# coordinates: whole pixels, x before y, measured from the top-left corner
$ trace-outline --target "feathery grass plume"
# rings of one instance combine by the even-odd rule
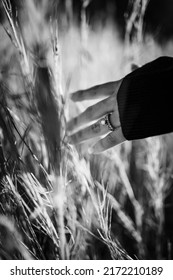
[[[41,122],[42,130],[45,141],[48,154],[49,161],[49,170],[55,172],[58,176],[60,173],[60,169],[62,137],[62,130],[61,128],[63,120],[63,116],[62,93],[60,93],[60,85],[61,81],[57,81],[58,77],[58,73],[60,72],[59,65],[53,65],[54,63],[56,64],[55,54],[54,50],[58,48],[56,44],[58,40],[56,33],[50,34],[50,30],[51,28],[50,23],[46,19],[46,15],[47,1],[41,1],[37,6],[34,1],[26,2],[26,6],[28,14],[30,27],[34,27],[34,32],[32,40],[30,44],[35,58],[34,63],[35,63],[34,76],[34,96],[39,115],[39,119]],[[56,31],[58,28],[57,21],[53,19],[56,22],[51,24],[56,26]],[[53,42],[51,46],[51,38]],[[53,14],[55,12],[52,10]],[[60,58],[58,56],[57,60]]]
[[[13,12],[11,2],[6,0],[2,0],[2,5],[4,9],[8,22],[8,26],[7,23],[3,24],[4,29],[17,50],[20,57],[19,61],[21,68],[22,73],[24,77],[24,81],[26,86],[30,92],[31,95],[32,81],[32,79],[30,66],[25,45],[22,34],[20,29],[18,15],[17,11]]]
[[[144,17],[147,7],[149,3],[149,0],[137,0],[133,1],[129,0],[128,5],[127,11],[125,15],[126,22],[125,41],[126,59],[130,62],[129,64],[130,68],[134,64],[140,65],[140,48],[143,42],[143,27]]]
[[[52,26],[52,45],[47,45],[46,41],[39,42],[34,42],[33,48],[36,59],[35,90],[35,98],[41,123],[43,133],[48,154],[49,165],[48,166],[48,171],[52,178],[53,194],[52,193],[54,207],[56,212],[55,218],[57,225],[60,238],[60,251],[62,259],[66,258],[65,247],[66,240],[65,236],[64,213],[65,189],[65,164],[63,164],[62,151],[65,151],[63,147],[63,139],[65,135],[65,124],[64,111],[63,98],[61,88],[61,82],[59,78],[59,73],[61,70],[59,66],[58,31],[57,21],[51,22]],[[51,66],[48,61],[48,55],[52,46],[52,50],[53,62]],[[43,23],[40,18],[40,28],[45,25]]]
[[[168,186],[165,182],[165,176],[166,172],[160,169],[163,163],[163,141],[161,144],[161,137],[153,137],[155,138],[150,138],[139,144],[140,151],[142,151],[140,144],[143,148],[142,156],[139,162],[138,170],[142,166],[148,173],[148,175],[141,173],[140,174],[144,181],[139,180],[144,184],[142,194],[138,193],[139,199],[142,206],[144,210],[143,213],[144,216],[139,217],[141,221],[139,226],[143,240],[143,246],[145,242],[144,235],[145,235],[147,219],[151,219],[154,227],[150,232],[154,231],[155,227],[156,232],[152,234],[155,236],[154,242],[156,242],[153,246],[157,256],[157,258],[161,258],[163,252],[161,244],[162,244],[163,233],[164,217],[163,204],[167,187]],[[137,62],[140,66],[140,49],[143,42],[143,22],[146,9],[149,2],[148,0],[137,1],[133,2],[129,0],[129,3],[131,11],[130,15],[126,15],[127,22],[125,40],[127,48],[127,56],[129,57],[128,51],[131,49],[133,50],[131,60]],[[142,256],[147,254],[147,249],[143,247]],[[147,197],[148,201],[146,206],[145,197]],[[149,192],[149,198],[146,192]],[[138,148],[135,148],[137,153]],[[149,209],[146,212],[146,207]],[[149,217],[146,215],[152,215]],[[154,212],[154,218],[153,215],[153,210]],[[142,158],[142,163],[140,161]]]
[[[34,259],[58,258],[59,238],[54,225],[51,212],[53,212],[51,199],[49,194],[46,193],[46,189],[43,188],[32,174],[20,174],[15,176],[15,186],[11,179],[7,174],[2,181],[1,186],[4,187],[4,191],[1,196],[1,200],[3,207],[2,212],[4,215],[9,212],[8,215],[12,216],[21,234],[23,235],[24,243],[30,253]],[[6,196],[8,199],[4,200]],[[45,247],[49,244],[48,248]],[[10,208],[10,212],[7,209]]]
[[[146,162],[144,166],[144,170],[146,171],[147,175],[145,182],[150,198],[150,202],[149,203],[151,208],[153,208],[155,220],[156,234],[155,244],[156,248],[156,254],[158,259],[162,257],[163,245],[162,241],[164,230],[164,202],[169,189],[169,185],[167,182],[167,177],[166,166],[164,160],[165,147],[163,141],[163,137],[154,137],[146,140]]]
[[[4,225],[0,227],[6,234],[7,248],[0,248],[1,258],[10,259],[127,259],[135,258],[167,258],[171,251],[171,239],[165,228],[165,196],[169,194],[169,187],[172,182],[172,173],[173,167],[168,149],[162,140],[156,138],[126,143],[100,155],[89,155],[85,149],[72,146],[66,143],[66,113],[73,117],[72,102],[67,109],[67,94],[63,87],[67,82],[62,74],[69,73],[79,49],[79,55],[83,62],[82,67],[87,66],[86,71],[90,66],[89,62],[93,59],[92,69],[98,69],[102,68],[102,73],[96,74],[94,70],[82,73],[82,79],[71,80],[74,87],[85,86],[85,75],[92,81],[100,83],[100,75],[105,79],[110,79],[116,64],[110,58],[109,48],[104,46],[98,50],[98,45],[106,41],[118,51],[114,53],[115,57],[119,57],[117,39],[114,41],[115,32],[106,28],[97,34],[91,31],[86,15],[86,9],[90,1],[83,1],[81,26],[77,28],[73,22],[69,22],[68,26],[63,25],[63,15],[57,13],[57,2],[53,1],[44,0],[40,1],[23,1],[21,11],[16,19],[9,9],[10,1],[3,1],[6,14],[8,20],[2,22],[6,32],[6,37],[3,29],[3,38],[11,37],[13,44],[7,39],[5,49],[5,38],[0,48],[2,68],[0,90],[0,207],[1,220]],[[129,27],[127,28],[129,48],[133,45],[137,49],[142,40],[142,23],[147,1],[130,1]],[[102,67],[98,58],[103,57],[110,68],[106,71],[106,67]],[[75,18],[70,7],[68,11],[69,15],[69,21]],[[135,28],[134,42],[129,40]],[[13,221],[11,229],[7,226],[9,221]],[[18,251],[15,250],[18,243],[22,244]],[[120,77],[124,69],[118,69]],[[138,53],[132,62],[139,59]],[[125,65],[132,67],[128,60]],[[169,250],[163,250],[169,244]],[[15,237],[10,239],[14,232]],[[72,37],[73,49],[70,39]],[[119,48],[123,49],[120,43]]]

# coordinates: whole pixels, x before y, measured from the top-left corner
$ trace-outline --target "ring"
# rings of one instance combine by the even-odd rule
[[[104,125],[108,125],[107,126],[110,131],[114,131],[118,128],[117,127],[113,127],[110,121],[110,117],[112,113],[108,113],[102,120],[101,118],[100,124]]]

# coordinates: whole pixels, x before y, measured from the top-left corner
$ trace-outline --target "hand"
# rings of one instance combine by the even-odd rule
[[[68,130],[71,134],[69,138],[70,143],[75,144],[88,140],[92,138],[99,137],[108,134],[96,143],[89,151],[91,153],[97,154],[102,152],[108,149],[125,141],[126,140],[123,135],[120,123],[118,107],[117,100],[117,93],[122,82],[122,78],[121,80],[100,85],[93,87],[89,89],[78,91],[71,95],[71,99],[75,102],[81,101],[101,98],[103,97],[104,99],[94,105],[89,107],[82,113],[68,122]],[[112,132],[108,126],[105,122],[105,116],[109,114],[110,112],[109,119],[110,123],[114,129]],[[91,122],[95,122],[93,124],[89,125]],[[81,127],[86,126],[85,129]]]

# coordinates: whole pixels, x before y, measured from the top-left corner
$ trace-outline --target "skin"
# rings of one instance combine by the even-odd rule
[[[74,92],[71,96],[72,101],[77,102],[94,99],[103,98],[102,100],[92,106],[88,107],[86,110],[76,117],[72,119],[68,122],[67,126],[69,133],[69,143],[74,144],[84,142],[90,139],[106,135],[106,136],[97,142],[94,146],[89,149],[89,153],[97,154],[103,152],[108,149],[120,144],[126,140],[123,135],[120,123],[118,107],[117,100],[117,93],[122,82],[122,78],[121,80],[100,85],[95,86],[91,88]],[[110,112],[112,113],[110,117],[110,122],[112,126],[116,128],[114,131],[110,131],[108,127],[99,121]]]

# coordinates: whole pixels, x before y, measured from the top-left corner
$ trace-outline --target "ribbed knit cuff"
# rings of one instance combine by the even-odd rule
[[[124,78],[117,95],[117,98],[120,120],[124,137],[128,140],[140,139],[166,133],[173,131],[173,104],[172,100],[173,92],[173,58],[163,57],[147,64],[131,73]]]

